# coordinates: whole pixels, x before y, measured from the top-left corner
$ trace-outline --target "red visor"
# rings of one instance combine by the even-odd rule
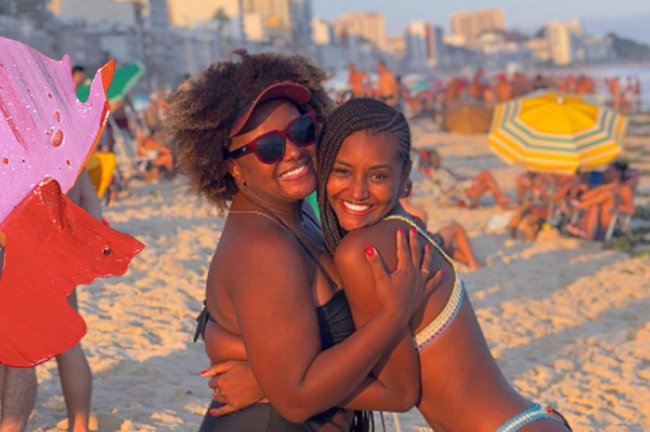
[[[287,99],[301,105],[307,103],[311,98],[311,92],[305,87],[297,83],[285,81],[272,84],[262,90],[253,101],[249,102],[243,109],[241,114],[235,120],[228,136],[230,138],[239,134],[249,119],[256,106],[263,102],[275,99]]]

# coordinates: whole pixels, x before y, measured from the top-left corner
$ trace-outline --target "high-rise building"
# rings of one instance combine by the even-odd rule
[[[584,60],[584,53],[581,57],[579,50],[581,44],[582,28],[580,21],[576,20],[561,22],[552,22],[546,25],[544,31],[545,38],[548,42],[552,62],[557,65],[569,65],[573,63],[577,60]]]
[[[365,39],[370,42],[378,49],[384,50],[386,45],[385,28],[384,17],[380,14],[372,12],[355,12],[340,16],[333,22],[335,34],[339,37],[344,37],[348,35],[354,35]]]
[[[142,25],[152,31],[165,31],[169,29],[169,12],[167,0],[59,0],[54,6],[50,5],[50,9],[64,20],[82,20],[89,24],[100,23],[98,22],[116,23],[135,26]],[[143,19],[139,23],[139,17]]]
[[[264,28],[264,33],[267,38],[272,39],[278,39],[287,41],[291,41],[292,37],[292,26],[290,0],[242,0],[241,5],[244,11],[240,11],[245,16],[249,14],[256,14],[261,17]],[[249,29],[244,26],[244,32],[248,33]]]
[[[0,14],[4,14],[18,16],[21,18],[27,18],[42,22],[48,16],[48,0],[0,0]]]
[[[422,21],[410,22],[405,31],[405,61],[408,66],[415,69],[420,69],[430,67],[435,67],[441,63],[443,49],[442,32],[441,28]]]
[[[536,61],[545,63],[551,61],[551,53],[549,44],[547,39],[538,37],[536,38],[531,38],[526,41],[526,45],[531,51]]]
[[[166,0],[148,0],[147,22],[151,30],[156,31],[166,31],[170,28],[168,1]]]
[[[505,26],[505,21],[503,12],[499,9],[484,9],[486,10],[458,12],[452,15],[451,20],[451,31],[453,36],[461,38],[465,46],[472,46],[476,45],[478,37],[481,33],[490,30],[504,30]]]
[[[332,27],[330,23],[324,19],[316,18],[312,18],[312,40],[314,44],[319,45],[328,45],[332,43],[333,39],[332,31]]]
[[[47,7],[53,14],[58,15],[60,8],[60,6],[61,0],[50,0]],[[0,0],[0,3],[2,3],[2,0]]]
[[[291,25],[292,33],[292,38],[294,46],[298,53],[307,55],[312,45],[312,0],[290,0]]]
[[[386,38],[386,52],[388,53],[396,59],[401,59],[405,58],[406,54],[406,40],[404,36],[400,34],[392,36]]]
[[[208,21],[213,19],[220,9],[224,12],[224,14],[232,20],[236,20],[239,15],[239,2],[236,0],[168,0],[169,14],[169,18],[171,26],[190,27],[199,21]]]
[[[101,22],[108,22],[129,25],[136,25],[136,18],[134,5],[124,2],[116,2],[113,0],[94,0],[90,2],[86,0],[61,0],[58,5],[58,11],[57,15],[64,20],[77,20],[84,21],[89,24],[93,24]]]

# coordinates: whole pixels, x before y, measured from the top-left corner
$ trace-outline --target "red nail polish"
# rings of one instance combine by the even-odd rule
[[[203,370],[198,374],[201,376],[202,376],[210,370],[210,368],[206,368],[208,369]]]
[[[410,229],[410,233],[411,235],[415,235],[417,231],[415,228],[416,227],[411,227]]]
[[[366,245],[365,252],[366,254],[369,258],[373,256],[375,251],[374,252],[374,248],[372,246],[368,245],[367,247]]]
[[[401,234],[403,234],[404,231],[402,227],[401,226],[397,228],[397,231]]]
[[[441,279],[443,278],[445,274],[445,270],[443,269],[441,270],[440,271],[440,275]]]
[[[211,409],[210,408],[209,413],[212,416],[216,416],[217,412],[217,410],[215,409]]]
[[[427,251],[431,251],[433,248],[433,246],[429,243],[428,242],[425,246],[425,247]]]

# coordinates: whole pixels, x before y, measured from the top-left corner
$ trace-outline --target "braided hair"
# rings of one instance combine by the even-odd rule
[[[411,148],[411,136],[408,124],[402,113],[380,101],[369,98],[355,98],[336,108],[327,119],[318,148],[318,201],[324,238],[329,252],[333,253],[345,232],[341,227],[335,214],[328,201],[327,194],[327,182],[342,143],[351,134],[358,131],[364,131],[373,134],[390,134],[398,140],[398,156],[403,161],[405,172],[409,173],[411,166],[410,152]]]

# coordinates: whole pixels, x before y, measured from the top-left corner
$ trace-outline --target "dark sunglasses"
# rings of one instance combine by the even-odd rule
[[[315,143],[316,119],[314,112],[309,112],[290,122],[283,131],[270,131],[256,138],[252,141],[241,147],[227,153],[225,158],[237,159],[249,153],[253,152],[260,162],[268,164],[276,163],[284,158],[286,147],[286,139],[288,138],[296,145],[300,147],[305,147]]]

